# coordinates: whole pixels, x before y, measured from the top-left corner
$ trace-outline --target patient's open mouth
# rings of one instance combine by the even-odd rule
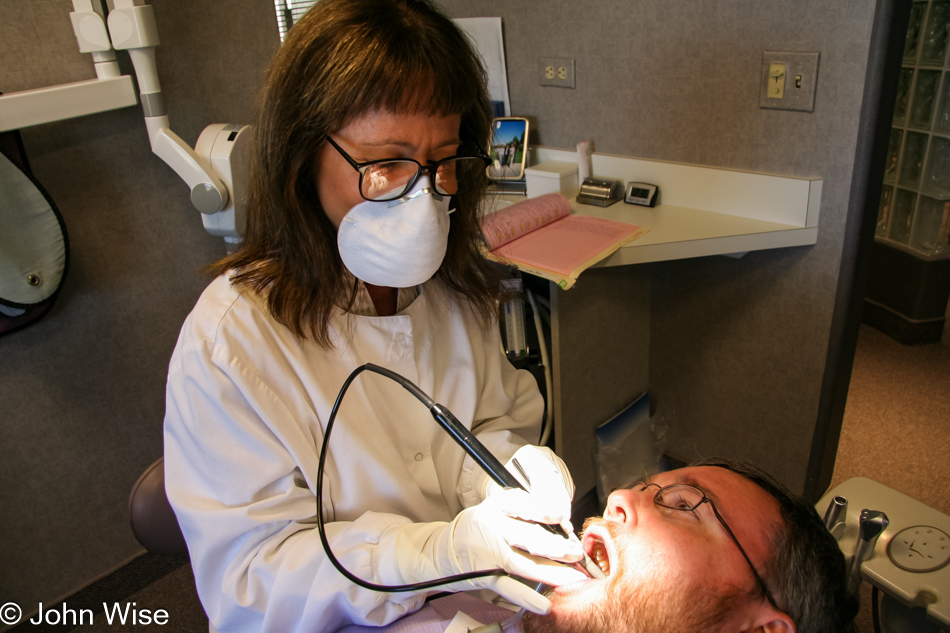
[[[601,537],[595,534],[589,532],[585,535],[584,544],[585,550],[589,556],[605,574],[609,577],[611,572],[609,553],[605,543]]]

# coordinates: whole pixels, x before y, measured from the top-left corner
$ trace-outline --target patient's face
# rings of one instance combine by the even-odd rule
[[[674,511],[658,507],[652,502],[658,488],[634,489],[611,493],[603,519],[590,519],[586,525],[583,541],[586,551],[609,572],[606,580],[587,580],[556,588],[550,595],[553,610],[548,617],[525,617],[526,632],[623,631],[715,631],[736,617],[737,608],[760,597],[757,584],[743,556],[706,502],[692,512]],[[649,480],[661,486],[684,482],[700,488],[710,497],[761,574],[768,556],[768,534],[780,520],[778,505],[770,495],[749,480],[721,467],[696,467],[662,473]]]

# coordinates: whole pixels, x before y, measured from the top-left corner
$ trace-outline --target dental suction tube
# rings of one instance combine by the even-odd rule
[[[848,502],[846,498],[841,496],[835,496],[829,504],[823,519],[824,525],[829,532],[833,530],[834,526],[839,522],[839,518],[843,512],[846,514]]]

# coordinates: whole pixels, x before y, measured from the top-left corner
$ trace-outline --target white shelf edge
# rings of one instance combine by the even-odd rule
[[[620,249],[603,261],[598,263],[595,267],[607,267],[686,259],[715,255],[725,255],[742,254],[753,251],[800,246],[814,245],[817,241],[817,226],[816,227],[792,228],[762,233],[737,235],[639,245],[635,241]]]
[[[787,225],[799,228],[817,227],[821,200],[822,179],[784,176],[721,168],[602,154],[592,154],[592,172],[597,177],[618,179],[624,182],[638,180],[658,185],[662,204]],[[529,149],[532,165],[551,160],[577,162],[577,155],[574,151],[538,146]]]

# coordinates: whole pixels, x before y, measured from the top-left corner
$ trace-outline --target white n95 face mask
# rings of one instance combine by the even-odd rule
[[[404,288],[421,284],[433,276],[443,261],[446,252],[449,229],[449,196],[443,196],[435,192],[427,176],[421,176],[409,193],[398,199],[386,202],[364,201],[353,207],[343,218],[338,230],[338,249],[344,264],[353,275],[366,283],[382,287]]]

